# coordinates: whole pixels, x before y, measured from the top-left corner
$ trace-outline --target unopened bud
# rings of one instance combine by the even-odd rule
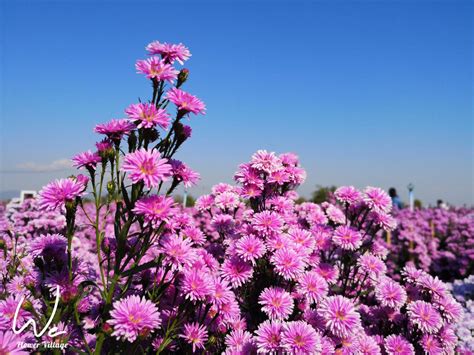
[[[128,139],[129,152],[131,152],[135,151],[136,147],[137,139],[136,135],[134,131],[133,131],[129,134]]]
[[[106,323],[105,322],[102,326],[102,330],[104,334],[110,335],[112,333],[113,329],[110,324]]]
[[[115,191],[115,185],[114,181],[109,181],[107,184],[107,192],[111,195],[113,195]]]
[[[184,68],[179,72],[178,77],[177,86],[178,88],[187,81],[189,74],[189,70],[185,68]]]
[[[24,300],[24,302],[23,302],[21,307],[22,309],[27,311],[30,312],[34,310],[33,305],[29,300]]]

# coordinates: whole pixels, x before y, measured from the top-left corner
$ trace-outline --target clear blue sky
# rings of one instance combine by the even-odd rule
[[[97,137],[91,130],[96,123],[123,116],[123,109],[129,104],[149,97],[149,83],[134,70],[134,60],[145,57],[144,46],[152,40],[186,43],[193,55],[186,65],[192,73],[185,89],[202,98],[207,104],[209,114],[191,119],[194,137],[178,155],[202,175],[202,182],[193,194],[205,192],[218,181],[230,181],[238,163],[245,162],[256,149],[297,152],[308,173],[308,180],[299,192],[308,196],[316,184],[397,187],[402,198],[406,199],[406,184],[414,182],[417,197],[430,204],[440,198],[455,204],[473,204],[473,128],[472,105],[473,3],[460,1],[288,1],[143,2],[126,1],[3,1],[1,13],[2,38],[0,191],[40,187],[52,178],[67,175],[69,171],[53,171],[65,165],[61,160],[92,147]]]

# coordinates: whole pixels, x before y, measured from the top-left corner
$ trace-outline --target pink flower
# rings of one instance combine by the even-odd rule
[[[408,342],[405,338],[399,335],[390,335],[385,338],[385,349],[388,355],[413,355],[415,354],[413,345]]]
[[[405,303],[407,299],[407,295],[405,290],[396,282],[388,278],[384,278],[377,286],[375,290],[375,294],[376,298],[380,303],[383,306],[389,307],[396,310],[400,309]]]
[[[314,271],[303,273],[298,279],[298,287],[297,289],[298,293],[305,297],[309,302],[313,302],[315,303],[320,301],[327,295],[328,289],[328,285],[325,279]]]
[[[259,150],[252,155],[251,163],[251,167],[262,171],[268,174],[270,174],[282,169],[282,163],[280,159],[276,156],[274,152],[268,152],[265,150]]]
[[[375,211],[390,212],[392,206],[392,202],[390,197],[385,191],[381,189],[376,187],[372,187],[368,186],[364,191],[363,199],[367,206],[371,209]]]
[[[362,244],[362,237],[360,232],[348,226],[343,225],[336,228],[335,233],[333,237],[333,242],[337,245],[343,249],[348,250],[355,250],[359,248]]]
[[[145,337],[151,332],[159,327],[161,322],[160,316],[156,305],[150,301],[135,295],[133,295],[115,302],[113,303],[113,310],[110,312],[111,318],[106,322],[114,327],[112,335],[119,339],[126,340],[130,342],[134,342],[138,336]]]
[[[352,301],[342,296],[338,295],[339,296],[332,296],[325,299],[321,306],[319,311],[325,322],[326,326],[331,332],[333,334],[339,337],[346,337],[350,335],[360,327],[360,316],[356,311],[352,302]]]
[[[67,243],[67,239],[63,236],[59,234],[48,234],[44,235],[41,235],[32,240],[29,246],[29,251],[31,256],[36,257],[42,255],[46,256],[47,258],[56,257],[56,258],[61,257],[66,250]]]
[[[351,186],[342,186],[337,189],[334,193],[335,197],[341,202],[351,205],[355,204],[361,201],[362,195],[355,187]]]
[[[219,194],[215,197],[215,206],[223,210],[228,209],[228,210],[232,210],[238,207],[240,203],[239,197],[236,193],[228,191],[226,191]]]
[[[386,266],[384,262],[379,258],[369,253],[367,253],[361,256],[360,256],[357,263],[361,271],[366,274],[370,277],[376,279],[378,278],[386,272]]]
[[[291,295],[282,288],[274,287],[270,287],[263,290],[259,297],[259,304],[262,305],[262,311],[265,312],[270,319],[277,319],[284,320],[288,318],[291,314],[293,310],[294,305],[294,301]]]
[[[205,326],[195,322],[193,323],[185,323],[184,327],[183,334],[179,336],[182,337],[188,344],[192,344],[192,348],[193,354],[198,349],[204,349],[205,342],[206,342],[208,337],[208,333]]]
[[[252,350],[254,342],[253,336],[250,332],[238,329],[231,331],[225,338],[225,344],[233,351],[238,354],[248,354],[252,353]]]
[[[255,331],[256,335],[256,342],[259,353],[270,353],[277,352],[280,348],[281,334],[283,327],[282,322],[278,320],[267,320],[260,324],[257,330]]]
[[[161,243],[161,247],[160,249],[165,256],[165,261],[170,264],[174,267],[180,269],[185,265],[190,265],[193,261],[195,257],[194,250],[192,247],[192,241],[189,239],[184,239],[180,236],[173,234],[163,237]]]
[[[187,188],[193,186],[191,185],[196,185],[200,178],[200,174],[192,170],[185,164],[179,160],[171,159],[169,162],[172,168],[172,173],[173,177],[179,181],[183,182],[184,186]]]
[[[190,50],[181,43],[177,44],[160,43],[159,41],[155,41],[147,45],[146,49],[150,55],[159,55],[168,63],[173,63],[176,59],[182,66],[184,63],[184,61],[188,60],[191,56]]]
[[[76,155],[72,158],[73,164],[73,166],[78,168],[85,167],[91,169],[95,169],[97,164],[98,163],[102,161],[101,157],[96,153],[92,153],[90,150]]]
[[[138,60],[135,65],[137,72],[145,74],[147,78],[151,79],[155,79],[159,81],[167,81],[173,83],[179,73],[171,64],[165,62],[165,60],[161,60],[159,57],[153,56],[155,57],[148,58],[144,60]]]
[[[420,342],[422,347],[426,354],[433,355],[442,355],[446,353],[443,351],[443,347],[439,340],[433,335],[429,334],[424,334]]]
[[[58,208],[58,207],[63,208],[67,202],[72,202],[78,197],[82,196],[86,187],[83,183],[75,179],[71,178],[64,179],[59,179],[52,182],[45,186],[39,193],[39,201],[40,207],[49,210],[54,210]]]
[[[422,333],[435,333],[440,329],[442,325],[442,321],[441,317],[434,307],[430,304],[424,301],[417,301],[410,303],[407,307],[410,323],[416,325],[420,329]]]
[[[255,264],[256,260],[264,255],[266,250],[264,243],[261,239],[251,235],[246,235],[239,239],[236,243],[236,252],[243,260],[251,262],[253,264]]]
[[[131,121],[139,121],[138,128],[152,128],[157,125],[164,129],[168,128],[171,118],[167,112],[163,109],[157,109],[155,105],[150,103],[139,103],[130,105],[125,111]]]
[[[257,231],[261,232],[264,235],[270,235],[277,232],[281,230],[283,225],[283,221],[281,217],[277,214],[273,212],[269,211],[262,211],[264,212],[257,213],[253,216],[252,221],[253,228]]]
[[[188,93],[176,88],[171,88],[168,92],[166,96],[167,99],[172,102],[177,106],[179,111],[181,111],[186,114],[191,112],[195,114],[205,114],[206,108],[204,103],[196,97]]]
[[[281,336],[281,346],[287,351],[293,354],[313,354],[320,353],[322,349],[321,338],[315,330],[310,325],[303,321],[295,321],[284,324]]]
[[[126,119],[113,119],[106,123],[96,125],[94,131],[97,133],[106,135],[110,139],[115,141],[120,140],[123,136],[129,134],[136,127]]]
[[[363,334],[362,334],[357,338],[357,343],[358,353],[362,355],[381,355],[380,347],[377,343],[376,339],[374,337]]]
[[[329,283],[334,283],[337,281],[339,274],[338,268],[329,264],[325,263],[320,263],[315,269],[316,272],[321,276]]]
[[[25,355],[29,354],[29,352],[21,350],[21,347],[18,345],[26,341],[11,331],[9,330],[7,331],[0,331],[0,354],[11,355]]]
[[[306,265],[305,260],[305,256],[291,248],[283,247],[282,249],[278,249],[272,256],[270,260],[275,267],[275,271],[279,274],[283,276],[287,280],[295,280],[298,276],[302,274]]]
[[[137,201],[133,210],[133,212],[144,217],[145,224],[148,225],[150,222],[154,227],[158,227],[162,222],[166,222],[173,213],[175,204],[172,198],[164,196],[152,195],[154,196],[145,197]]]
[[[247,262],[236,256],[225,260],[221,267],[221,273],[223,278],[227,280],[231,283],[233,287],[238,287],[240,286],[251,278],[253,274],[253,270],[252,265]]]
[[[190,299],[192,301],[198,300],[202,301],[206,299],[207,296],[212,294],[212,289],[213,285],[211,276],[207,273],[202,270],[191,268],[193,269],[185,269],[183,272],[183,278],[182,282],[181,289],[186,298]]]
[[[132,182],[135,183],[143,181],[146,187],[149,188],[157,187],[160,182],[167,179],[171,172],[171,165],[167,163],[167,159],[161,159],[160,153],[156,150],[149,151],[142,147],[141,149],[126,155],[124,159],[124,163],[122,167],[122,170],[129,173],[129,177]]]

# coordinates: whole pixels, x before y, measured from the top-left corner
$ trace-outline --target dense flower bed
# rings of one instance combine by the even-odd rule
[[[386,263],[389,252],[385,234],[394,232],[396,221],[391,214],[391,200],[383,190],[371,186],[361,191],[349,186],[336,189],[334,203],[297,203],[295,190],[306,178],[295,154],[258,151],[235,174],[236,185],[220,184],[213,187],[211,194],[199,197],[193,209],[183,209],[174,204],[171,194],[181,184],[189,186],[198,182],[199,175],[174,157],[179,148],[191,135],[191,128],[182,122],[185,117],[206,112],[201,100],[180,89],[190,74],[185,68],[179,71],[173,66],[190,58],[189,50],[185,46],[153,42],[146,48],[152,57],[137,62],[136,69],[150,80],[153,90],[150,100],[132,104],[124,111],[128,117],[97,125],[95,131],[104,136],[93,151],[82,152],[73,158],[74,165],[86,173],[54,181],[43,188],[37,201],[29,201],[17,210],[3,211],[1,220],[0,352],[26,353],[17,344],[48,342],[67,346],[63,351],[71,353],[201,353],[378,354],[453,353],[458,343],[454,327],[463,317],[462,307],[440,279],[410,265]],[[30,326],[33,319],[39,330],[47,327],[50,316],[54,322],[53,332],[39,334]],[[173,117],[168,113],[171,105],[176,109]]]

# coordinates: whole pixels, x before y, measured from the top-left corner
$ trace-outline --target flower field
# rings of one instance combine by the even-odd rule
[[[317,204],[309,202],[297,203],[297,187],[305,182],[306,174],[295,153],[278,154],[261,149],[235,169],[234,184],[215,184],[210,194],[199,196],[193,208],[183,208],[171,198],[177,187],[199,184],[199,174],[177,158],[181,145],[192,143],[192,121],[207,111],[202,101],[184,90],[190,71],[180,68],[192,55],[184,45],[153,42],[146,47],[149,57],[136,63],[136,69],[152,86],[151,96],[126,107],[123,118],[96,125],[97,146],[71,158],[79,174],[51,182],[40,191],[39,196],[11,209],[2,208],[0,215],[0,354],[26,354],[39,350],[61,353],[110,354],[257,354],[470,354],[474,352],[474,217],[473,209],[393,209],[390,197],[382,189],[370,186],[360,190],[348,185],[336,189],[334,201]],[[40,345],[49,349],[33,348]]]

